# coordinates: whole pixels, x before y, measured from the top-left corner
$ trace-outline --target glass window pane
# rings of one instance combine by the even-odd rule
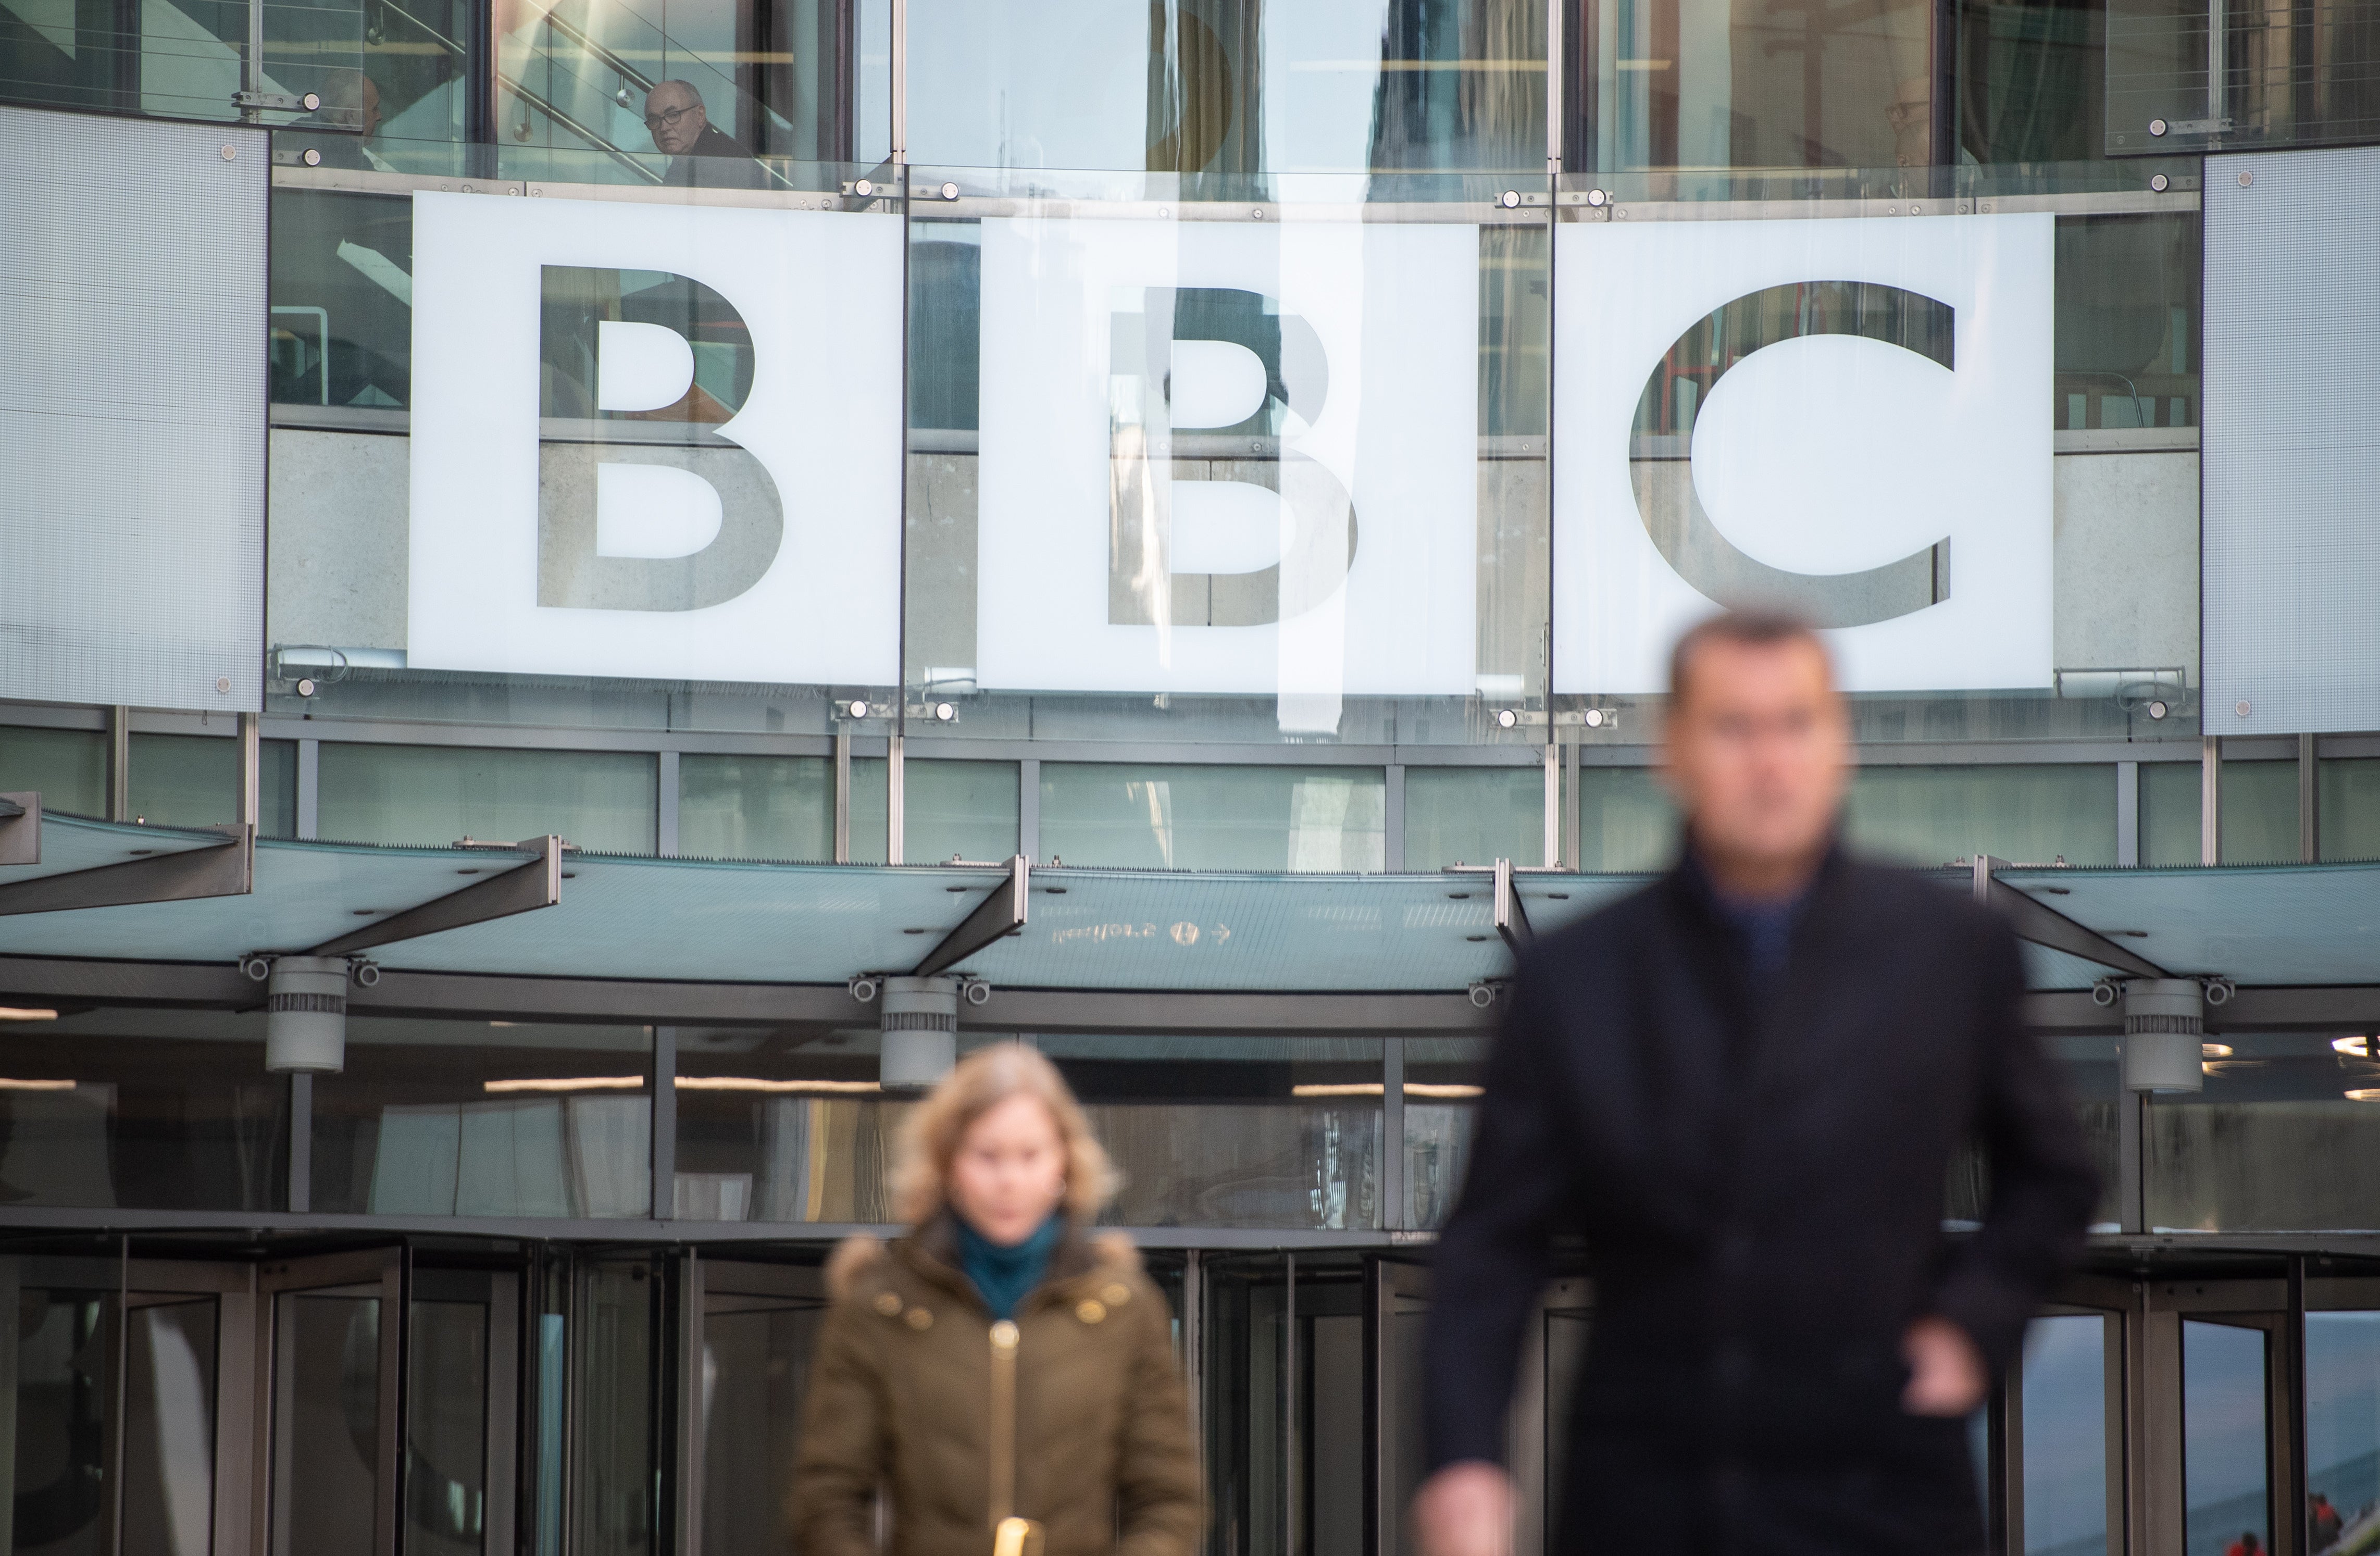
[[[320,756],[319,836],[340,841],[443,846],[466,837],[509,842],[552,833],[588,851],[651,855],[656,845],[658,767],[650,753],[566,752],[458,747],[408,747],[324,742]]]
[[[2380,859],[2380,759],[2333,759],[2319,761],[2319,793],[2320,856],[2325,860]]]
[[[600,1219],[646,1216],[650,1203],[650,1030],[646,1027],[427,1021],[349,1017],[344,1072],[314,1078],[313,1201],[317,1210],[350,1213]]]
[[[1584,871],[1628,872],[1665,869],[1674,857],[1678,826],[1674,808],[1652,769],[1644,767],[1584,766],[1578,773],[1580,842],[1578,869]]]
[[[2143,762],[2140,768],[2140,857],[2143,866],[2168,867],[2196,865],[2202,861],[2202,770],[2197,762]]]
[[[973,860],[1005,859],[1017,852],[1019,770],[1014,762],[907,760],[904,764],[905,858],[911,863],[927,863],[956,857]]]
[[[1433,870],[1459,863],[1481,864],[1506,857],[1521,865],[1543,864],[1545,778],[1540,766],[1473,768],[1415,767],[1406,769],[1404,783],[1404,868],[1409,870]]]
[[[1464,1179],[1488,1042],[1478,1039],[1407,1039],[1403,1044],[1405,1228],[1432,1229],[1442,1224],[1454,1207]]]
[[[2316,1556],[2338,1547],[2350,1526],[2365,1526],[2380,1496],[2380,1311],[2310,1311],[2304,1319],[2309,1549]]]
[[[2343,1231],[2368,1227],[2380,1195],[2380,1067],[2370,1056],[2365,1037],[2324,1033],[2225,1033],[2211,1048],[2202,1093],[2155,1097],[2145,1117],[2147,1217],[2155,1227],[2195,1230]]]
[[[2114,768],[2097,763],[1961,767],[1866,766],[1856,773],[1846,811],[1848,841],[1861,848],[1913,865],[1936,866],[1982,851],[2016,862],[2046,864],[2060,859],[2077,866],[2116,863]]]
[[[817,861],[832,859],[832,761],[824,758],[686,753],[679,760],[678,853],[684,857]]]
[[[2301,856],[2298,820],[2298,766],[2294,760],[2240,761],[2227,760],[2223,763],[2219,808],[2222,836],[2221,858],[2225,864],[2288,862]]]
[[[2254,1556],[2270,1547],[2265,1332],[2260,1329],[2185,1319],[2181,1325],[2185,1531],[2186,1556]]]
[[[39,791],[46,809],[85,816],[103,816],[106,810],[107,748],[105,736],[98,732],[17,726],[0,727],[0,792]]]
[[[2023,1545],[2030,1556],[2106,1556],[2108,1527],[2109,1416],[2107,1369],[2111,1320],[2101,1316],[2067,1314],[2036,1318],[2028,1328],[2022,1373],[2022,1426]]]
[[[0,1201],[23,1205],[159,1210],[267,1210],[280,1208],[285,1163],[287,1084],[263,1068],[263,1014],[102,1009],[63,1014],[55,1019],[8,1023],[0,1087]]]
[[[486,1541],[488,1351],[489,1307],[485,1302],[417,1298],[411,1303],[406,1406],[408,1417],[405,1545],[407,1550],[430,1556],[483,1556]]]
[[[274,1556],[373,1556],[382,1457],[381,1297],[340,1292],[285,1292],[274,1296],[275,1324],[272,1550]]]
[[[1305,871],[1378,871],[1383,868],[1385,779],[1382,770],[1300,766],[1153,765],[1046,762],[1041,765],[1040,836],[1045,854],[1079,865],[1199,870]]]

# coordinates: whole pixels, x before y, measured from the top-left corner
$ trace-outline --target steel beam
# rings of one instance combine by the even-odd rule
[[[1497,931],[1516,956],[1533,942],[1534,932],[1516,886],[1513,865],[1510,859],[1499,858],[1494,865],[1493,922]]]
[[[2173,975],[2119,942],[2075,921],[1998,878],[1996,871],[2011,868],[2008,862],[1977,851],[1972,865],[1975,901],[2007,915],[2019,936],[2028,942],[2137,976],[2163,979]]]
[[[1020,854],[1008,860],[1008,879],[988,895],[913,968],[911,976],[927,977],[940,974],[1025,926],[1027,920],[1030,865],[1026,857]]]
[[[536,856],[529,861],[323,943],[304,954],[315,956],[337,956],[554,906],[559,902],[563,853],[561,837],[552,834],[517,843],[517,851]]]
[[[233,827],[190,830],[216,833],[223,840],[189,849],[151,854],[112,864],[0,884],[0,917],[247,894],[253,889],[254,829]],[[30,815],[13,823],[22,826]]]
[[[38,866],[41,856],[41,797],[38,792],[0,793],[0,866]]]

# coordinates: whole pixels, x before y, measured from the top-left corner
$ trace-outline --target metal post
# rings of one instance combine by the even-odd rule
[[[905,771],[904,736],[897,725],[888,737],[886,777],[887,784],[887,820],[886,863],[893,865],[904,864],[905,805]]]
[[[313,1073],[295,1072],[288,1076],[289,1120],[288,1155],[286,1173],[286,1209],[295,1214],[310,1212],[310,1178],[313,1101]]]
[[[2208,49],[2207,118],[2216,127],[2220,126],[2228,108],[2228,32],[2225,0],[2208,0]]]
[[[296,835],[300,839],[312,840],[319,837],[320,739],[302,739],[298,742]]]
[[[2288,1257],[2287,1313],[2277,1362],[2284,1402],[2287,1441],[2283,1468],[2283,1506],[2289,1511],[2287,1522],[2275,1529],[2277,1556],[2307,1556],[2313,1550],[2309,1513],[2305,1345],[2307,1302],[2305,1285],[2307,1255],[2301,1252]]]
[[[1560,748],[1549,739],[1542,753],[1543,792],[1541,854],[1540,863],[1548,867],[1561,863]]]
[[[833,737],[833,764],[832,778],[833,798],[832,862],[850,862],[850,827],[852,787],[852,737],[847,727],[838,727]]]
[[[254,712],[241,712],[237,717],[238,757],[237,760],[239,791],[237,818],[238,824],[252,829],[261,826],[261,716]]]
[[[2123,761],[2117,764],[2117,864],[2120,867],[2136,867],[2141,863],[2139,809],[2140,789],[2140,762]]]
[[[128,742],[129,709],[116,704],[108,710],[106,730],[107,743],[105,819],[115,822],[131,820],[128,788],[129,774]]]
[[[1584,845],[1582,822],[1582,747],[1574,741],[1563,748],[1565,786],[1562,804],[1562,837],[1561,860],[1572,871],[1584,870]]]
[[[2203,738],[2202,748],[2201,864],[2210,866],[2221,863],[2220,829],[2221,742],[2219,736],[2207,735]]]
[[[680,754],[673,749],[658,753],[658,770],[656,851],[660,857],[675,857],[679,851]]]
[[[2298,736],[2299,854],[2301,862],[2317,862],[2321,857],[2320,833],[2319,756],[2316,736],[2308,732]]]
[[[265,0],[248,0],[245,57],[243,62],[242,83],[246,94],[260,94],[264,91],[265,79],[262,59],[265,35],[264,21]],[[262,115],[261,109],[243,104],[240,111],[241,121],[248,123],[257,123]]]
[[[1404,1185],[1405,1140],[1403,1080],[1404,1038],[1391,1037],[1384,1039],[1380,1167],[1378,1176],[1382,1201],[1379,1225],[1385,1230],[1398,1230],[1406,1227],[1407,1197]]]
[[[1556,4],[1547,6],[1547,74],[1548,102],[1546,144],[1549,213],[1558,208],[1559,179],[1563,168],[1563,137],[1565,104],[1563,87],[1568,65],[1564,53],[1566,5]]]
[[[652,1040],[651,1073],[650,1171],[651,1180],[650,1215],[656,1220],[668,1220],[674,1214],[676,1123],[675,1100],[676,1027],[658,1025],[650,1029]]]
[[[1300,1556],[1296,1536],[1299,1526],[1298,1469],[1300,1450],[1297,1428],[1298,1396],[1297,1368],[1296,1261],[1294,1252],[1285,1252],[1284,1256],[1283,1338],[1281,1351],[1282,1376],[1279,1396],[1281,1402],[1282,1485],[1283,1526],[1281,1550],[1284,1556]]]

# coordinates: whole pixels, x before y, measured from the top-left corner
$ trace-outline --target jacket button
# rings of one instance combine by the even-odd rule
[[[929,1327],[933,1321],[933,1317],[930,1311],[921,1307],[912,1308],[906,1313],[905,1322],[914,1330],[922,1331]]]
[[[898,1316],[904,1307],[903,1300],[894,1293],[887,1290],[875,1297],[872,1306],[880,1315],[889,1318]]]
[[[1120,1282],[1112,1282],[1103,1287],[1099,1295],[1109,1307],[1115,1307],[1123,1306],[1130,1299],[1131,1292],[1129,1287]]]
[[[1097,1324],[1102,1321],[1107,1315],[1107,1307],[1098,1299],[1087,1299],[1076,1306],[1075,1311],[1078,1318],[1084,1324]]]

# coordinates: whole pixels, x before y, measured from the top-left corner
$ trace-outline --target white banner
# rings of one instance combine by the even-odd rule
[[[1343,694],[1469,694],[1475,675],[1478,237],[1475,226],[1315,222],[1278,224],[1012,218],[983,223],[978,681],[984,688],[1280,694],[1284,728],[1330,728]]]
[[[2047,687],[2052,670],[2053,217],[2029,213],[1825,220],[1615,222],[1560,226],[1556,262],[1554,602],[1557,686],[1592,695],[1660,691],[1670,643],[1716,604],[1777,601],[1826,624],[1846,690],[1893,691]]]
[[[892,684],[899,679],[904,222],[898,215],[419,193],[414,201],[411,512],[407,663],[418,668],[771,683]],[[554,395],[546,271],[615,273],[619,296],[661,285],[705,288],[748,331],[750,385],[729,420],[709,405],[672,422],[602,419],[699,399],[698,358],[717,349],[656,323],[608,319],[586,334],[591,394],[564,433],[540,419],[541,397]]]

